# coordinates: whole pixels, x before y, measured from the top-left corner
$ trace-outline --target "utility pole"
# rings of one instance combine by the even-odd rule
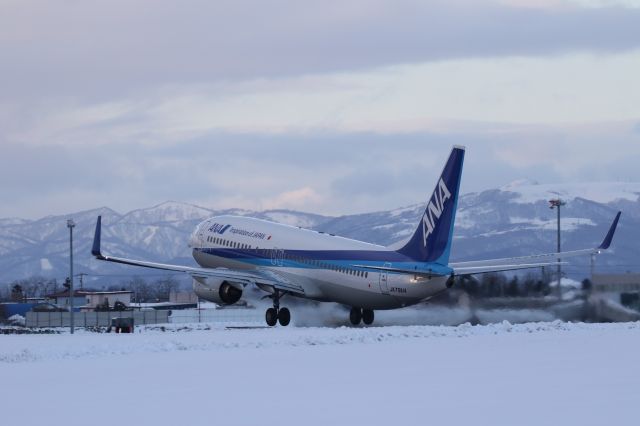
[[[85,276],[89,275],[85,273],[80,273],[76,275],[79,277],[80,283],[80,290],[83,290],[83,280],[84,276]]]
[[[70,333],[74,335],[74,296],[73,273],[73,229],[75,226],[75,222],[70,218],[67,222],[67,226],[70,232],[70,271],[69,275],[70,279],[69,296],[70,318]]]
[[[557,209],[557,253],[561,252],[561,207],[567,204],[559,198],[555,199],[549,200],[550,205],[550,209]],[[561,267],[560,263],[562,258],[558,258],[557,272],[558,288],[558,297],[561,298]]]

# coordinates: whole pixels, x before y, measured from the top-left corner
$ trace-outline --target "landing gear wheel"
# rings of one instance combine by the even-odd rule
[[[362,312],[360,308],[358,308],[352,307],[350,313],[350,320],[351,324],[356,325],[360,324],[360,323],[362,319]]]
[[[373,323],[374,319],[374,311],[370,309],[363,309],[362,314],[362,319],[365,325],[370,325]]]
[[[278,313],[278,322],[279,322],[281,326],[287,326],[290,322],[291,316],[290,312],[288,308],[281,308]]]
[[[265,317],[267,325],[271,326],[275,326],[278,320],[278,313],[275,308],[268,308],[266,311]]]

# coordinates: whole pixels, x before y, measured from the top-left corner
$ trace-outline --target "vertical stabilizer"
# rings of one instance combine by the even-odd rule
[[[465,150],[465,147],[455,146],[452,151],[443,170],[416,230],[406,245],[397,251],[420,262],[436,262],[444,265],[448,264],[457,205]]]

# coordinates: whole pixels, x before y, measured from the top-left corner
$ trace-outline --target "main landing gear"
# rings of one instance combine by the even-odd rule
[[[374,320],[374,311],[370,309],[363,309],[352,307],[350,313],[350,320],[351,324],[356,325],[360,324],[361,320],[365,325],[371,325]]]
[[[279,322],[281,326],[286,326],[290,323],[291,315],[289,309],[285,307],[281,308],[279,307],[280,291],[276,289],[272,297],[273,297],[273,308],[268,308],[266,311],[265,317],[267,325],[271,326],[275,326]]]

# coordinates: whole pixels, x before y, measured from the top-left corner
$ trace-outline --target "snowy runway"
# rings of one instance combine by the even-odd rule
[[[65,418],[65,424],[163,424],[210,425],[297,424],[312,425],[371,424],[635,424],[640,397],[638,353],[640,348],[640,324],[568,324],[558,322],[537,324],[442,327],[307,328],[228,330],[217,328],[177,332],[149,330],[131,335],[98,334],[83,332],[77,334],[0,336],[0,375],[4,424],[36,424]]]

